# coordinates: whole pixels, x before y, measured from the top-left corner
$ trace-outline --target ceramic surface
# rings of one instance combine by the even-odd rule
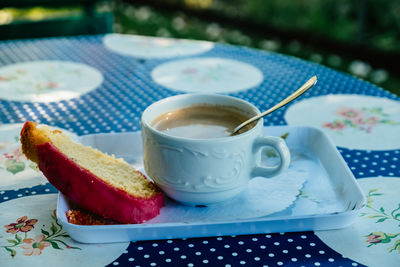
[[[233,197],[246,189],[247,184],[250,179],[259,176],[266,178],[275,176],[286,170],[290,162],[290,153],[284,141],[278,137],[268,137],[262,135],[263,120],[259,120],[253,128],[242,134],[235,136],[207,139],[191,139],[172,136],[156,130],[151,126],[151,122],[159,115],[172,110],[197,104],[208,104],[232,106],[251,116],[259,113],[256,107],[247,102],[240,99],[227,96],[195,94],[181,95],[164,99],[151,105],[142,114],[142,129],[144,153],[144,167],[146,172],[163,190],[169,197],[189,205],[206,205],[224,201]],[[267,146],[274,148],[281,159],[275,167],[263,167],[259,165],[261,156],[260,149]]]
[[[351,224],[364,204],[362,193],[350,171],[338,152],[332,143],[323,132],[314,128],[282,126],[284,127],[264,127],[263,132],[268,135],[277,136],[288,134],[286,141],[293,155],[291,163],[288,170],[270,179],[256,178],[250,181],[246,190],[233,199],[207,207],[194,207],[182,205],[177,202],[167,198],[159,216],[143,224],[126,225],[82,226],[68,223],[64,212],[70,208],[68,201],[64,196],[59,195],[57,213],[58,218],[73,239],[87,243],[138,240],[166,239],[230,235],[330,229],[335,229],[347,226]],[[100,150],[128,160],[136,165],[140,165],[142,149],[140,132],[128,133],[102,134],[81,137],[82,142],[90,145]],[[276,153],[268,149],[263,151],[262,164],[267,166],[274,165],[278,159]]]

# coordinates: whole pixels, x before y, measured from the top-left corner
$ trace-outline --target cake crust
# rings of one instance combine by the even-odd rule
[[[26,122],[21,132],[21,141],[24,154],[31,160],[37,162],[40,169],[49,182],[72,201],[87,210],[104,217],[105,218],[115,220],[122,223],[142,223],[158,215],[163,204],[163,194],[158,189],[149,197],[142,197],[134,196],[109,184],[75,162],[62,153],[59,149],[52,144],[50,138],[45,134],[40,135],[41,131],[37,132],[36,124],[32,122]],[[142,173],[138,172],[141,179],[147,179]],[[61,131],[51,132],[58,135]],[[156,188],[151,182],[152,187]]]

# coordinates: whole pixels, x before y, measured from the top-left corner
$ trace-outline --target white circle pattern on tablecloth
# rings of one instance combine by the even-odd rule
[[[117,258],[125,251],[129,244],[128,242],[105,244],[86,244],[78,243],[71,239],[65,231],[60,223],[56,220],[55,213],[57,198],[57,194],[49,194],[24,197],[12,200],[6,201],[0,204],[0,232],[0,262],[9,264],[12,257],[12,266],[43,266],[44,263],[49,266],[105,266]]]
[[[36,164],[27,159],[22,153],[20,141],[20,134],[23,124],[10,124],[0,125],[0,190],[16,190],[21,188],[34,186],[47,183],[47,180],[38,169]],[[77,136],[69,132],[62,130],[76,140]]]
[[[151,76],[155,82],[169,89],[173,90],[186,92],[213,93],[224,93],[235,92],[249,89],[258,85],[263,81],[263,74],[259,69],[249,64],[235,60],[224,58],[210,57],[208,58],[194,58],[171,61],[158,66],[151,72]]]
[[[369,178],[359,179],[358,181],[366,196],[367,200],[367,206],[363,208],[352,226],[343,229],[324,231],[316,231],[315,234],[325,243],[333,249],[344,256],[352,259],[368,266],[397,266],[400,262],[400,229],[399,225],[400,217],[400,194],[399,196],[400,180],[398,177],[394,178],[387,178],[379,177],[377,178]]]
[[[82,135],[101,132],[123,132],[140,130],[140,113],[151,103],[175,93],[153,82],[148,72],[160,64],[160,60],[151,60],[141,61],[114,53],[103,46],[103,35],[57,38],[20,40],[0,43],[0,64],[4,66],[28,60],[46,60],[50,58],[80,62],[84,62],[101,70],[106,78],[102,86],[88,94],[66,101],[43,103],[24,103],[8,101],[0,101],[0,119],[4,124],[32,120],[59,126]],[[231,236],[211,238],[147,241],[130,243],[129,249],[109,265],[129,266],[150,266],[153,262],[160,266],[170,263],[175,266],[187,265],[189,261],[196,266],[204,265],[203,260],[213,263],[217,262],[224,266],[234,266],[243,261],[249,266],[268,265],[288,265],[292,264],[308,266],[361,266],[326,246],[313,232],[278,234],[256,235],[257,241],[252,240],[254,236]],[[305,93],[302,98],[324,95],[334,92],[338,94],[360,94],[391,98],[398,101],[398,97],[367,82],[363,82],[348,75],[308,62],[278,54],[240,47],[215,44],[214,48],[206,53],[208,57],[224,57],[253,64],[264,73],[265,79],[260,85],[252,89],[231,94],[253,103],[260,108],[271,106],[288,95],[310,77],[314,74],[318,76],[319,82],[313,89]],[[357,177],[363,177],[371,171],[375,171],[374,175],[391,176],[399,176],[398,164],[398,150],[390,151],[371,151],[341,149],[346,153],[351,154],[351,158],[346,159]],[[285,125],[284,115],[286,106],[272,114],[265,121],[265,125]],[[25,189],[4,191],[0,190],[0,202],[22,197],[28,193]],[[39,194],[56,191],[48,184],[34,187],[29,194]],[[384,163],[381,169],[373,165],[375,156],[379,156],[378,164]],[[201,256],[194,255],[194,248],[202,252]],[[252,253],[247,252],[246,248],[252,248]],[[293,264],[292,258],[299,260]],[[180,251],[174,251],[175,246]],[[156,248],[151,244],[158,244]],[[187,244],[194,244],[193,248]],[[186,256],[187,260],[180,257]]]
[[[103,40],[105,47],[115,52],[126,55],[142,58],[165,58],[182,56],[193,55],[205,52],[213,48],[214,44],[212,42],[169,38],[145,36],[122,34],[114,34],[116,33],[106,35]]]
[[[297,102],[289,107],[284,115],[285,119],[289,125],[304,125],[316,127],[325,131],[332,139],[337,146],[354,149],[377,150],[388,150],[400,148],[400,102],[389,99],[371,96],[357,95],[328,95],[322,96],[314,97]]]
[[[48,102],[64,100],[78,97],[95,89],[103,82],[103,76],[101,72],[85,64],[80,63],[54,60],[55,61],[33,61],[8,65],[0,68],[0,98],[13,101],[40,102]]]

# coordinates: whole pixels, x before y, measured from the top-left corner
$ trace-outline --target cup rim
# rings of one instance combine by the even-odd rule
[[[249,102],[240,98],[227,95],[212,94],[196,93],[190,93],[188,94],[181,94],[167,97],[157,101],[146,107],[141,116],[142,131],[144,126],[152,132],[165,138],[177,141],[196,142],[208,142],[212,141],[223,142],[234,140],[245,137],[254,133],[260,125],[263,126],[263,118],[260,118],[255,126],[249,130],[243,133],[237,135],[224,137],[210,138],[192,138],[176,136],[168,134],[158,130],[151,126],[150,122],[144,120],[144,116],[146,112],[153,108],[157,105],[160,105],[172,99],[176,99],[188,97],[208,97],[225,98],[240,102],[245,105],[248,105],[250,109],[253,109],[257,115],[261,113],[259,109],[256,106]],[[231,104],[226,106],[232,106]]]

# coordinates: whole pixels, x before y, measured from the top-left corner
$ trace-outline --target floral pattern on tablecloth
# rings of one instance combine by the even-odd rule
[[[304,99],[293,104],[288,108],[284,116],[289,125],[305,125],[319,128],[323,130],[330,136],[337,146],[354,149],[377,150],[385,150],[398,149],[400,146],[400,102],[384,98],[361,95],[325,95]]]
[[[343,134],[343,130],[344,131],[349,128],[352,128],[357,131],[363,131],[366,133],[371,133],[374,127],[381,125],[400,125],[400,119],[397,121],[389,119],[389,115],[383,112],[383,107],[362,107],[357,109],[350,107],[340,107],[336,113],[338,118],[330,122],[323,123],[322,127],[330,129],[334,131],[339,134]]]
[[[22,254],[26,256],[36,256],[42,254],[42,251],[47,247],[60,250],[67,249],[80,249],[79,247],[71,246],[65,241],[61,240],[62,237],[69,237],[69,235],[64,231],[62,226],[58,221],[56,217],[56,213],[55,209],[51,215],[51,226],[47,228],[43,227],[40,228],[41,234],[33,236],[30,236],[30,231],[34,229],[35,224],[39,224],[37,219],[30,219],[26,216],[20,217],[15,222],[5,225],[6,230],[5,232],[14,235],[5,240],[10,244],[0,246],[0,248],[4,248],[10,255],[13,259],[17,255],[17,251],[22,250]]]
[[[383,206],[378,207],[374,205],[374,199],[381,196],[382,196],[383,198],[384,194],[380,192],[379,188],[373,188],[368,191],[367,198],[367,207],[366,211],[361,213],[361,216],[371,219],[376,220],[375,223],[381,223],[387,220],[392,220],[398,223],[399,230],[397,233],[381,232],[372,232],[366,236],[366,242],[369,243],[368,247],[381,244],[389,244],[394,246],[387,248],[388,252],[392,252],[396,250],[400,256],[400,238],[398,238],[400,235],[400,200],[398,206],[389,210],[385,210]]]
[[[165,58],[198,54],[205,52],[213,48],[214,44],[212,42],[191,40],[169,38],[146,36],[123,34],[114,34],[116,33],[106,35],[103,40],[105,47],[115,52],[122,54],[146,59],[149,58]]]
[[[103,81],[103,76],[101,72],[94,68],[82,63],[61,61],[32,61],[4,66],[0,68],[0,98],[5,100],[35,102],[48,102],[64,100],[74,98],[91,91],[98,87]]]
[[[316,235],[325,243],[333,249],[344,256],[368,266],[397,266],[400,261],[400,195],[398,194],[400,186],[400,180],[398,177],[394,178],[379,177],[377,178],[371,178],[359,179],[358,181],[365,194],[367,201],[367,205],[360,212],[358,217],[353,224],[349,227],[337,230],[321,231],[315,231]]]
[[[258,86],[263,80],[263,73],[256,67],[246,63],[230,59],[222,58],[209,58],[194,58],[171,61],[157,66],[151,73],[153,80],[157,83],[169,89],[179,91],[188,92],[211,93],[223,93],[240,91],[249,89]]]
[[[41,184],[45,184],[47,180],[38,169],[36,164],[27,159],[22,152],[20,141],[20,132],[23,126],[22,122],[17,124],[8,124],[0,125],[0,190],[16,190],[22,188],[35,186]],[[73,138],[77,139],[76,135],[65,130],[61,130]]]
[[[49,194],[47,195],[40,195],[23,197],[7,201],[0,204],[0,262],[5,263],[12,263],[12,266],[43,266],[44,263],[49,266],[104,266],[116,259],[127,249],[129,242],[106,244],[88,244],[78,243],[70,238],[60,222],[56,218],[55,211],[57,203],[57,194]]]

